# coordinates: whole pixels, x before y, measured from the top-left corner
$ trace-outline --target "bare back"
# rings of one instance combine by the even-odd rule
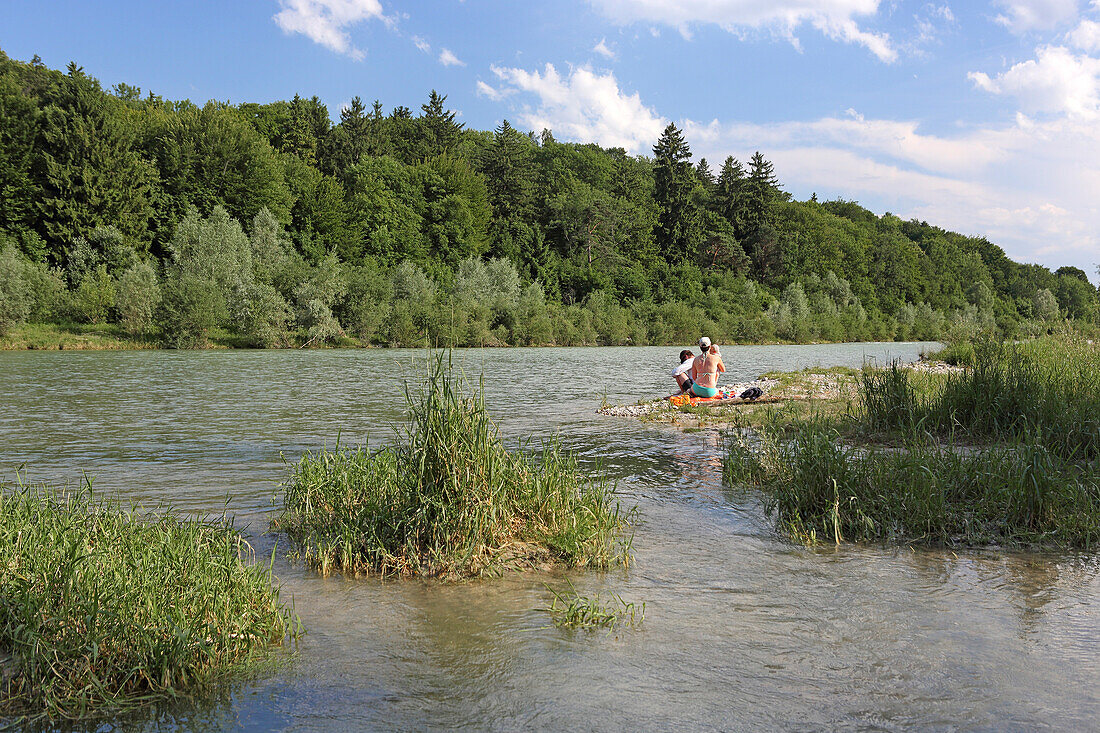
[[[692,380],[701,387],[713,388],[717,387],[718,374],[726,370],[719,354],[708,353],[696,357],[693,361],[691,371]]]

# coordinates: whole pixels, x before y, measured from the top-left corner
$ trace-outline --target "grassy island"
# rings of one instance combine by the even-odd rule
[[[842,409],[827,409],[793,418],[775,409],[751,429],[728,432],[724,475],[729,483],[759,486],[781,530],[800,540],[886,540],[949,545],[986,545],[1092,549],[1100,542],[1100,347],[1071,338],[1051,338],[1015,345],[991,341],[977,343],[969,369],[938,375],[914,375],[895,364],[886,369],[865,369],[858,382],[856,397]]]
[[[68,495],[23,485],[0,489],[0,726],[30,719],[75,720],[114,714],[157,700],[191,695],[262,659],[262,651],[298,633],[295,620],[281,602],[268,565],[253,563],[250,545],[224,522],[146,514],[110,501],[96,501],[87,490]]]
[[[424,576],[467,577],[554,564],[572,567],[605,567],[630,561],[630,543],[612,484],[601,478],[591,480],[580,472],[574,458],[551,443],[536,457],[505,449],[486,411],[481,388],[467,397],[442,356],[435,360],[425,388],[418,395],[407,394],[410,416],[409,426],[399,431],[397,444],[376,450],[363,447],[307,454],[294,466],[283,495],[284,512],[273,525],[289,535],[301,559],[324,574],[374,572]]]

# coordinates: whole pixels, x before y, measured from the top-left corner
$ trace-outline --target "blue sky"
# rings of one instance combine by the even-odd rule
[[[122,81],[171,98],[262,102],[317,94],[334,115],[354,96],[417,109],[432,88],[439,89],[468,126],[489,130],[506,118],[522,129],[552,128],[559,139],[598,142],[645,154],[669,120],[684,128],[694,152],[717,166],[728,153],[745,160],[757,148],[774,162],[782,183],[796,198],[854,198],[878,213],[890,211],[970,234],[988,236],[1016,260],[1081,267],[1097,282],[1100,233],[1100,0],[995,0],[987,2],[856,0],[542,0],[235,0],[231,2],[62,2],[6,0],[0,10],[0,49],[22,61],[38,53],[53,68],[75,61],[108,86]]]

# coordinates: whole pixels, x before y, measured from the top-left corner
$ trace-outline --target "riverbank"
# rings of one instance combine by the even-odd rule
[[[1052,549],[1091,549],[1100,539],[1100,349],[1085,339],[1055,337],[1022,343],[976,342],[967,367],[926,360],[883,367],[809,369],[796,372],[775,372],[730,387],[735,393],[756,385],[764,392],[760,402],[677,405],[665,400],[599,408],[599,413],[673,425],[688,430],[712,429],[725,445],[724,474],[727,483],[756,487],[781,534],[801,542],[884,541],[955,546],[1022,546]]]
[[[815,413],[838,415],[848,411],[857,395],[861,371],[850,367],[811,367],[794,372],[770,371],[754,379],[721,385],[724,390],[737,395],[752,387],[760,389],[763,395],[759,400],[733,404],[674,404],[666,398],[642,400],[632,405],[601,405],[596,412],[604,416],[637,418],[647,422],[665,423],[690,428],[711,427],[716,428],[731,423],[759,425],[765,415],[774,416],[781,411],[789,420]],[[933,381],[944,375],[962,373],[965,368],[934,359],[922,359],[899,366]]]
[[[0,351],[51,350],[108,351],[135,350],[171,350],[176,348],[155,332],[139,335],[128,334],[119,324],[111,323],[24,323],[12,327],[0,336]],[[312,340],[307,332],[289,332],[273,343],[259,344],[251,339],[224,329],[213,329],[191,350],[222,349],[263,349],[274,350],[303,349],[423,348],[427,342],[423,337],[390,343],[379,343],[346,334],[327,340]],[[554,339],[514,345],[504,340],[492,339],[476,344],[456,344],[455,348],[506,348],[600,346],[681,346],[692,339],[655,343],[649,340],[638,342],[628,339],[623,343],[604,340],[594,333],[587,337],[570,338],[559,344]],[[730,345],[813,345],[858,343],[854,340],[793,342],[771,339],[755,341],[738,341]],[[448,343],[442,342],[437,345],[442,348],[451,347]]]

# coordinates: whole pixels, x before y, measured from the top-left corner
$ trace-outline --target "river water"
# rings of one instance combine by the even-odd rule
[[[363,729],[782,730],[1021,729],[1095,729],[1100,727],[1100,564],[1095,557],[869,546],[805,549],[777,539],[755,496],[723,486],[716,436],[595,414],[602,400],[621,404],[670,392],[678,348],[481,349],[455,352],[454,360],[473,380],[483,377],[488,402],[507,443],[558,437],[590,467],[599,463],[618,480],[623,503],[641,512],[635,537],[636,563],[628,570],[509,577],[454,585],[408,580],[322,578],[278,556],[275,571],[307,630],[292,658],[269,675],[234,685],[215,700],[130,722],[137,729],[342,731]],[[426,354],[411,350],[315,350],[307,351],[101,352],[0,352],[0,478],[11,480],[23,463],[27,480],[77,483],[86,471],[98,490],[189,512],[220,512],[225,503],[266,555],[280,537],[263,534],[287,462],[324,445],[387,442],[402,411],[404,382],[422,378]],[[743,381],[769,370],[915,358],[923,344],[725,347],[726,381]],[[611,633],[557,630],[542,610],[551,600],[543,582],[562,588],[569,579],[582,594],[614,592],[647,608],[642,628]]]

